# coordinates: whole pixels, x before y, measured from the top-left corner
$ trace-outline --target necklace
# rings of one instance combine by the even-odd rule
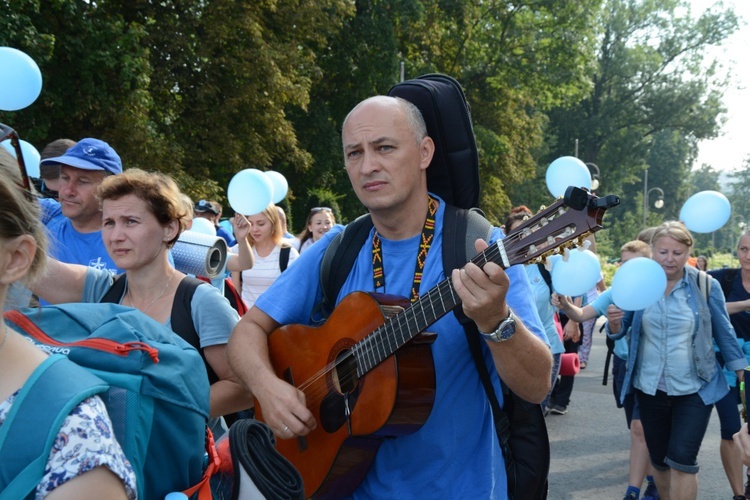
[[[154,304],[157,301],[164,296],[168,288],[175,273],[176,269],[173,270],[163,289],[159,295],[151,301],[145,309],[140,311],[145,314]],[[128,291],[127,291],[132,307],[137,309],[134,303],[131,290],[128,286]]]

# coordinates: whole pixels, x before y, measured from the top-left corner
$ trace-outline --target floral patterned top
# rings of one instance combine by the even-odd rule
[[[134,471],[113,434],[111,422],[103,402],[97,395],[85,400],[75,407],[64,421],[50,453],[42,480],[36,490],[35,499],[42,499],[63,483],[99,466],[105,466],[121,479],[124,484],[129,499],[137,498],[136,480]],[[18,393],[18,391],[0,404],[0,426],[3,423]]]

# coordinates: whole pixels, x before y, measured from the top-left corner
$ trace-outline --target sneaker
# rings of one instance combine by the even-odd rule
[[[648,482],[642,498],[646,500],[660,500],[659,494],[655,484],[650,482]]]
[[[746,500],[746,496],[744,495],[737,495],[733,497],[733,500]]]
[[[580,361],[579,368],[582,369],[586,369],[587,363],[588,362],[583,361],[581,363]]]
[[[625,495],[626,496],[622,499],[625,500],[638,500],[638,494],[637,494],[633,491],[632,491]]]
[[[567,412],[567,407],[562,406],[558,405],[555,404],[550,407],[550,413],[558,415],[565,415]]]

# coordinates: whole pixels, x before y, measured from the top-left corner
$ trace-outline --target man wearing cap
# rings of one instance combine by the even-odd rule
[[[43,211],[43,221],[46,225],[51,241],[49,252],[51,256],[63,262],[79,264],[108,270],[114,273],[121,273],[108,254],[101,237],[102,215],[100,204],[94,195],[95,190],[106,176],[122,173],[122,165],[120,157],[105,141],[86,137],[67,150],[63,155],[42,160],[39,165],[60,165],[60,175],[58,187],[59,203],[52,200],[41,200]]]
[[[194,216],[204,218],[210,221],[215,227],[217,236],[218,236],[224,239],[229,247],[234,246],[237,242],[229,232],[218,224],[221,213],[220,211],[213,202],[202,199],[194,205]]]

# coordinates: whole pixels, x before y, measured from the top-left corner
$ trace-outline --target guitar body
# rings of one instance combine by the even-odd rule
[[[317,421],[317,427],[307,436],[277,441],[277,450],[292,463],[302,476],[307,497],[341,497],[353,492],[365,476],[383,438],[413,433],[427,420],[433,404],[435,393],[435,374],[431,351],[434,334],[418,335],[359,378],[356,374],[356,364],[349,348],[385,323],[387,318],[401,311],[410,304],[407,299],[355,291],[343,299],[326,323],[319,327],[288,325],[280,327],[269,336],[270,359],[277,375],[305,392],[307,405]],[[256,400],[256,416],[263,421],[262,409]]]

